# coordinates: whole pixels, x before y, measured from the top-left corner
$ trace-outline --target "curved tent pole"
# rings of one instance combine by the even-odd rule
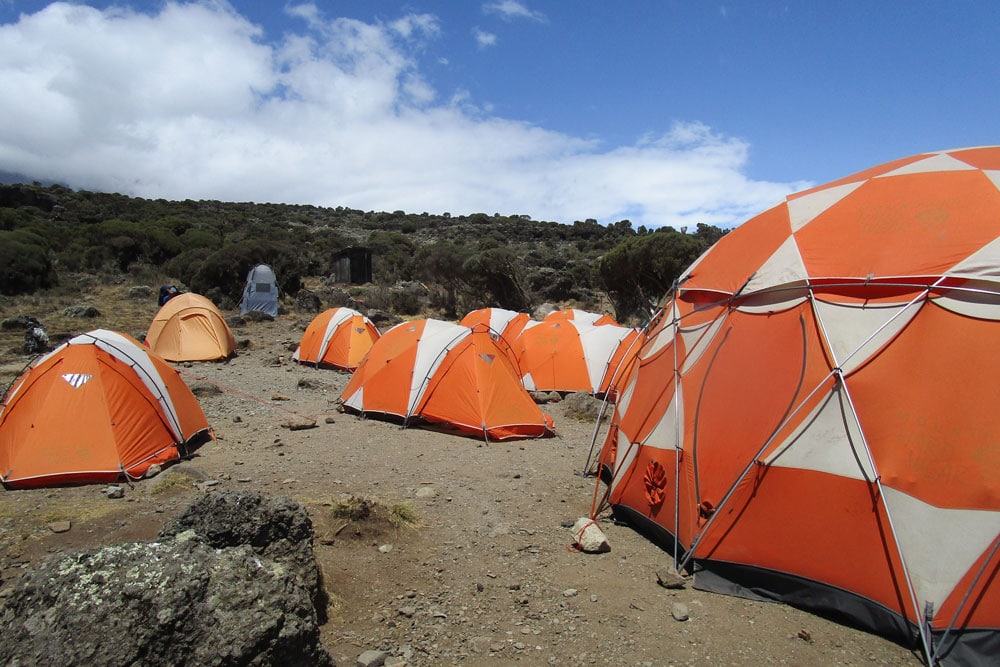
[[[944,632],[937,644],[932,660],[928,665],[936,665],[939,657],[940,651],[947,646],[947,641],[948,636],[954,629],[960,613],[967,603],[972,591],[983,576],[989,563],[994,559],[1000,546],[1000,534],[994,540],[987,556],[970,584]]]
[[[403,422],[403,427],[407,428],[410,417],[414,414],[415,407],[420,403],[424,391],[429,382],[431,373],[429,371],[422,379],[416,390],[412,403],[408,404],[406,412]],[[458,333],[440,350],[428,368],[437,370],[439,361],[450,352],[454,343],[463,337],[471,334],[471,329],[465,328],[466,329]],[[417,343],[419,346],[419,338]]]
[[[884,490],[874,460],[860,424],[855,406],[844,378],[842,370],[838,365],[815,386],[794,409],[790,411],[736,479],[717,506],[716,510],[708,520],[703,530],[693,542],[690,549],[679,567],[686,567],[693,557],[698,545],[710,531],[721,508],[728,504],[739,485],[756,465],[760,465],[760,458],[781,431],[823,386],[827,379],[834,377],[843,390],[861,437],[861,442],[874,475],[873,481],[880,497],[884,499]],[[922,615],[906,562],[899,543],[898,536],[890,510],[883,500],[882,506],[885,512],[900,561],[916,619],[921,619]],[[933,664],[929,629],[925,622],[918,620],[917,624],[925,654],[929,665]],[[901,312],[921,299],[926,299],[933,286],[927,286],[920,296],[916,297],[900,310]],[[807,286],[811,298],[815,287]],[[826,337],[825,328],[822,334]],[[941,282],[942,277],[934,286]]]

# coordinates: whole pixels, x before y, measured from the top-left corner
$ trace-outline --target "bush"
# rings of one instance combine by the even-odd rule
[[[31,243],[30,238],[16,232],[0,232],[0,293],[8,295],[31,293],[38,289],[50,287],[58,283],[58,279],[51,262],[47,248],[41,244]]]

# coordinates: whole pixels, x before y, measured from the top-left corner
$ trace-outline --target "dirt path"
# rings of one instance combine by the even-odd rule
[[[561,404],[545,406],[556,422],[558,438],[489,445],[470,439],[339,414],[336,401],[348,375],[292,365],[290,350],[301,334],[293,319],[251,324],[235,333],[252,344],[229,363],[181,365],[189,385],[213,383],[225,391],[199,399],[219,439],[201,448],[193,459],[125,489],[124,499],[105,498],[101,486],[3,492],[0,496],[0,589],[8,587],[24,568],[51,553],[134,539],[152,539],[166,520],[180,512],[203,487],[242,488],[289,496],[309,507],[317,532],[316,550],[332,602],[322,640],[341,665],[351,665],[365,649],[381,648],[413,665],[467,664],[648,665],[920,665],[917,655],[887,641],[781,605],[747,601],[688,589],[673,591],[656,585],[656,571],[671,566],[671,557],[628,527],[601,522],[612,546],[610,554],[584,555],[570,549],[571,533],[563,524],[589,513],[596,481],[580,475],[590,447],[594,424],[568,419]],[[332,505],[351,495],[412,508],[422,525],[415,529],[361,530],[333,516]],[[318,422],[313,429],[290,430],[286,423],[307,417]],[[675,602],[688,607],[690,619],[679,623],[670,616]],[[69,520],[71,530],[54,534],[47,524]]]

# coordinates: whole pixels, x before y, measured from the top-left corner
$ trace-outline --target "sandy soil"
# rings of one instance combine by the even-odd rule
[[[0,596],[24,570],[48,554],[116,542],[153,539],[163,524],[206,488],[252,489],[293,498],[309,508],[316,527],[316,551],[331,601],[322,641],[340,665],[351,665],[366,649],[381,649],[411,665],[467,664],[588,665],[920,665],[917,654],[882,639],[779,604],[755,602],[692,590],[669,590],[657,585],[656,571],[671,567],[672,557],[628,527],[601,520],[613,550],[594,556],[572,550],[572,534],[563,524],[590,513],[596,481],[583,475],[595,425],[568,418],[561,403],[545,406],[556,422],[557,438],[495,444],[338,413],[337,399],[348,378],[347,374],[298,366],[289,359],[302,330],[301,317],[283,316],[276,321],[249,323],[234,333],[251,344],[227,364],[179,364],[188,385],[212,383],[224,391],[199,399],[219,439],[157,477],[126,486],[124,499],[107,499],[103,485],[0,493]],[[332,514],[334,504],[351,495],[414,509],[422,525],[418,528],[388,528],[346,523]],[[680,623],[670,615],[675,602],[686,605],[690,618]],[[288,424],[313,420],[317,427],[293,431]],[[69,531],[54,533],[50,523],[69,520]]]

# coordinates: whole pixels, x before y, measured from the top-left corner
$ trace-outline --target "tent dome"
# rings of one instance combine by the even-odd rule
[[[169,361],[211,361],[227,359],[236,351],[235,337],[217,307],[206,297],[192,293],[183,293],[167,300],[154,317],[146,336],[146,344],[154,351]]]
[[[36,361],[16,381],[0,406],[0,481],[8,487],[33,487],[72,483],[106,482],[143,476],[151,464],[175,461],[192,446],[212,437],[209,425],[194,395],[173,367],[126,335],[105,330],[96,330],[76,337]]]
[[[1000,332],[1000,146],[921,154],[882,165],[792,196],[728,233],[686,270],[650,326],[649,339],[623,388],[601,456],[608,497],[614,511],[666,538],[701,588],[761,596],[828,613],[900,641],[922,646],[930,664],[975,662],[1000,653],[1000,481],[1000,410],[1000,358],[995,349]]]

